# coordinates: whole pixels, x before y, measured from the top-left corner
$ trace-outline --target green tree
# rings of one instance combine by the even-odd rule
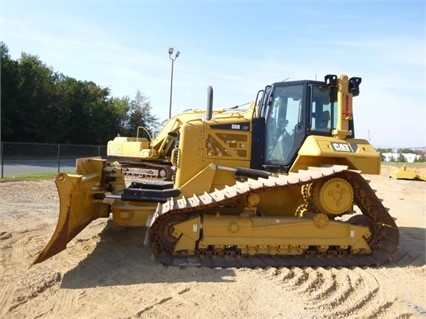
[[[91,81],[80,81],[57,72],[47,66],[36,56],[25,53],[16,61],[12,60],[4,43],[0,41],[1,67],[1,109],[2,139],[11,142],[30,142],[53,143],[82,144],[105,144],[117,134],[131,136],[136,134],[137,127],[142,125],[151,132],[158,124],[157,118],[151,114],[150,100],[137,91],[135,99],[110,97],[110,88],[104,88]]]
[[[18,82],[17,82],[19,70],[17,61],[12,60],[9,54],[8,47],[2,42],[0,42],[1,68],[1,128],[2,140],[13,141],[16,130],[13,119],[14,113],[18,106]]]
[[[104,144],[111,135],[109,128],[111,122],[115,121],[110,115],[107,108],[109,101],[109,89],[97,86],[94,82],[82,81],[78,81],[72,78],[67,78],[67,83],[66,88],[68,93],[63,96],[66,100],[66,109],[69,113],[68,122],[69,129],[67,138],[68,143],[77,144]]]
[[[102,88],[91,81],[89,82],[84,82],[84,104],[83,108],[88,126],[85,131],[90,135],[86,137],[86,143],[93,144],[104,144],[111,136],[110,125],[114,120],[111,115],[108,107],[110,90],[107,88]]]
[[[125,136],[127,135],[127,131],[125,127],[127,122],[128,115],[127,115],[130,109],[130,98],[126,96],[127,97],[117,98],[115,97],[110,100],[109,108],[110,108],[112,115],[115,121],[111,127],[110,130],[114,137],[115,136],[120,135]]]
[[[419,150],[418,155],[420,155],[420,157],[418,159],[419,162],[425,162],[426,160],[426,152],[422,151],[420,151]]]
[[[153,131],[158,124],[158,119],[151,114],[151,108],[149,99],[142,95],[138,89],[134,100],[130,101],[130,105],[127,116],[127,120],[125,122],[123,134],[127,136],[135,136],[137,131],[138,126],[143,126],[152,134]],[[145,132],[141,133],[141,137],[149,138]]]
[[[402,152],[399,152],[398,155],[398,162],[406,162],[406,161],[405,157],[404,157]]]
[[[18,87],[18,101],[17,108],[14,113],[14,118],[13,123],[20,124],[18,127],[19,133],[15,138],[22,142],[49,142],[55,139],[52,135],[50,129],[52,112],[51,107],[51,102],[54,90],[53,87],[53,79],[56,75],[36,56],[24,53],[22,53],[19,62]]]
[[[391,153],[393,152],[391,148],[379,148],[376,150],[380,153]]]
[[[404,148],[399,151],[402,153],[408,154],[411,153],[415,153],[417,152],[413,150],[408,148]]]

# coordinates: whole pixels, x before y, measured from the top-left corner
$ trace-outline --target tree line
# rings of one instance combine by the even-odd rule
[[[109,88],[102,87],[91,81],[81,81],[55,71],[40,60],[38,56],[22,53],[19,59],[13,60],[5,43],[0,41],[1,67],[1,132],[3,141],[14,142],[75,144],[86,144],[103,145],[118,135],[125,136],[135,136],[137,127],[142,125],[152,134],[153,130],[158,126],[159,122],[157,118],[151,114],[151,107],[149,99],[137,91],[134,98],[124,97],[112,97]]]

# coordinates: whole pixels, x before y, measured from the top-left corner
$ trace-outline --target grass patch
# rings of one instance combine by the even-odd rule
[[[414,168],[412,169],[419,168],[426,168],[426,162],[415,162],[411,163],[405,162],[398,162],[394,161],[396,162],[382,162],[381,165],[384,166],[394,166],[401,167],[405,166],[408,168]]]
[[[54,180],[57,174],[57,172],[44,172],[46,173],[41,173],[23,174],[7,176],[4,176],[3,179],[0,179],[0,182],[13,181],[35,180]],[[68,171],[64,171],[64,173],[71,174],[76,172]]]

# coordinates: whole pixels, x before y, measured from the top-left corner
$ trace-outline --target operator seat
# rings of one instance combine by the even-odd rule
[[[324,112],[320,112],[316,119],[316,123],[317,123],[316,127],[319,129],[327,129],[330,119],[330,115],[329,111],[322,111]]]
[[[293,147],[294,141],[294,134],[290,134],[285,131],[284,133],[280,135],[272,151],[271,156],[273,160],[281,162],[286,163],[289,156]]]

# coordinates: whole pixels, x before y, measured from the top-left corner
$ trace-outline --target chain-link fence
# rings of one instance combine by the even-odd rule
[[[25,143],[2,142],[1,147],[0,160],[1,178],[12,176],[16,176],[28,174],[33,174],[55,172],[74,172],[76,159],[82,157],[94,157],[99,156],[105,158],[107,157],[107,145],[81,145],[59,144]]]

